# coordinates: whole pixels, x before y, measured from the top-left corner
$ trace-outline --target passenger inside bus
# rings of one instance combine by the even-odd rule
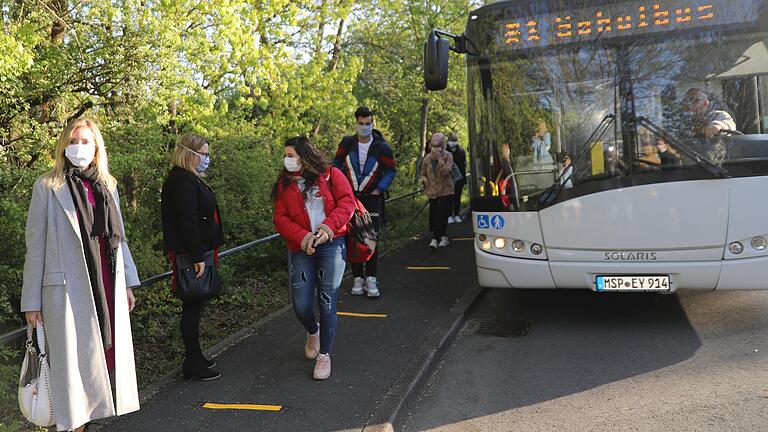
[[[480,181],[480,191],[481,195],[497,196],[501,198],[505,207],[516,209],[519,207],[520,199],[513,168],[510,159],[511,150],[507,142],[502,145],[502,155],[499,157],[495,146],[492,146],[493,155],[489,156],[491,161],[496,161],[500,160],[500,169],[496,170],[496,174],[488,177],[481,175],[478,177]]]
[[[571,178],[573,174],[573,168],[571,165],[571,159],[569,155],[565,155],[561,164],[559,171],[558,179],[558,183],[563,186],[564,189],[569,189],[573,188],[573,183]]]
[[[537,119],[537,127],[532,139],[532,144],[534,160],[534,167],[539,169],[549,167],[555,164],[550,152],[551,144],[551,135],[547,128],[545,121],[541,119]]]
[[[604,165],[605,173],[610,177],[614,177],[619,176],[624,168],[624,164],[618,157],[617,151],[615,145],[611,144],[605,149],[603,159],[604,157]]]
[[[682,168],[682,161],[680,156],[669,145],[662,137],[657,137],[656,142],[656,147],[658,151],[658,155],[660,162],[660,166],[661,170],[674,170]]]
[[[500,195],[508,198],[502,200],[506,206],[512,206],[513,210],[519,207],[520,200],[518,188],[513,168],[510,161],[510,147],[508,143],[504,143],[502,146],[502,169],[498,177],[497,183]]]

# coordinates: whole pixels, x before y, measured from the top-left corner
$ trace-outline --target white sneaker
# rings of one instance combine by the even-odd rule
[[[429,247],[434,250],[436,250],[438,246],[438,242],[436,239],[432,239],[430,243],[429,242]]]
[[[364,279],[361,277],[354,277],[354,283],[350,293],[353,295],[362,295],[364,292]]]
[[[442,236],[440,241],[438,245],[440,247],[445,247],[449,245],[449,240],[447,236]]]
[[[378,288],[378,283],[376,277],[366,277],[366,286],[367,296],[370,298],[375,298],[380,296],[380,292]]]
[[[453,216],[449,216],[448,219],[448,224],[452,224],[455,223],[455,220]]]
[[[463,220],[462,219],[459,215],[455,215],[457,216],[454,216],[454,223],[461,223]]]
[[[319,380],[324,380],[330,377],[331,371],[331,363],[330,354],[321,354],[317,355],[316,364],[314,368],[313,375],[314,379]]]

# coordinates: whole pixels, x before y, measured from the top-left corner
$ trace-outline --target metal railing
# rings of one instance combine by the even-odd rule
[[[245,244],[234,247],[221,252],[218,257],[222,258],[250,249],[258,245],[270,242],[279,238],[279,234],[276,233],[263,237]],[[0,336],[0,346],[5,345],[26,335],[26,325]],[[166,272],[152,276],[140,282],[140,286],[134,287],[134,289],[146,287],[154,284],[158,282],[171,277],[173,271]],[[415,190],[402,195],[385,200],[387,204],[399,201],[406,198],[419,194],[423,190]]]

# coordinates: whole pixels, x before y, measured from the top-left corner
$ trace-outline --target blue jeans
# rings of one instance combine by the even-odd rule
[[[336,306],[341,283],[345,268],[346,246],[344,237],[338,237],[319,246],[312,256],[302,251],[290,252],[291,264],[290,270],[292,302],[295,314],[308,333],[313,334],[318,330],[313,301],[315,293],[320,314],[320,353],[330,354],[335,336],[337,323]]]

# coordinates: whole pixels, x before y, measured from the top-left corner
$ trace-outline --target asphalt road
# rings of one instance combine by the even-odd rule
[[[539,291],[485,290],[468,316],[468,320],[406,412],[405,421],[397,430],[488,431],[768,431],[768,292],[683,292],[673,295],[611,293],[601,294],[588,291]],[[475,334],[490,323],[517,336],[504,337]],[[519,338],[520,322],[530,325],[528,335]]]

